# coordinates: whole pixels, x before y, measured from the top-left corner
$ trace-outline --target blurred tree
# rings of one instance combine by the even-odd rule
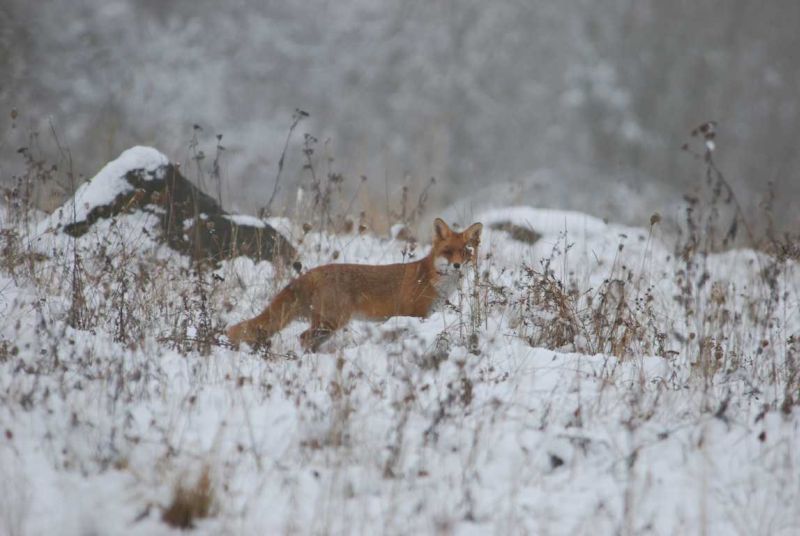
[[[592,210],[601,215],[635,222],[665,200],[663,195],[645,196],[644,190],[679,193],[698,179],[697,165],[678,150],[690,129],[699,122],[714,118],[721,123],[720,163],[755,208],[768,180],[776,183],[780,210],[788,222],[797,217],[800,159],[792,146],[800,128],[797,96],[800,92],[799,3],[794,0],[775,0],[757,5],[745,0],[498,0],[489,4],[475,0],[410,0],[406,2],[308,2],[180,0],[166,3],[149,0],[5,0],[0,7],[0,101],[19,110],[18,128],[0,144],[3,179],[13,173],[14,150],[28,128],[45,132],[51,117],[76,156],[77,169],[88,175],[131,144],[154,144],[178,161],[188,161],[192,124],[200,124],[210,147],[217,132],[225,134],[229,201],[252,211],[267,197],[293,109],[300,107],[312,115],[301,127],[334,144],[325,150],[339,157],[336,166],[348,176],[367,175],[380,184],[436,178],[469,188],[442,188],[442,203],[483,185],[533,177],[538,169],[552,169],[547,188],[526,202]],[[287,181],[300,180],[300,135],[290,148]],[[604,214],[599,195],[628,197]]]

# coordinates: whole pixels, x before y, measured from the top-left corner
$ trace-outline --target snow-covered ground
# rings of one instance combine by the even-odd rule
[[[561,534],[795,534],[800,524],[800,408],[784,402],[800,398],[796,377],[800,331],[800,272],[794,263],[743,250],[686,259],[676,256],[657,231],[611,225],[586,215],[520,207],[503,207],[474,217],[485,224],[477,278],[470,273],[448,307],[426,319],[395,318],[381,324],[354,322],[314,354],[303,354],[296,336],[305,328],[297,322],[276,337],[270,353],[202,345],[202,335],[256,313],[293,274],[290,268],[239,258],[210,273],[197,273],[185,258],[153,242],[154,216],[139,212],[99,223],[78,240],[47,230],[47,224],[23,226],[6,210],[0,216],[7,245],[0,275],[0,534],[167,534],[176,531],[161,520],[179,482],[192,485],[207,468],[213,492],[212,516],[194,521],[196,534],[354,533]],[[410,260],[405,243],[364,234],[305,233],[297,222],[275,220],[298,248],[305,268],[329,262],[384,263]],[[543,235],[534,245],[513,240],[497,223],[529,227]]]

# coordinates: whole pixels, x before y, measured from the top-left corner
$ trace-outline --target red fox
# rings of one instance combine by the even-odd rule
[[[227,336],[235,347],[244,342],[255,346],[264,344],[275,334],[296,318],[310,319],[310,328],[301,334],[300,341],[305,350],[315,351],[338,329],[346,325],[351,318],[382,320],[395,316],[427,317],[433,309],[443,303],[457,287],[462,266],[476,258],[482,227],[482,223],[474,223],[462,232],[453,232],[441,218],[434,221],[434,236],[431,250],[427,256],[415,262],[384,265],[330,264],[315,268],[300,276],[278,293],[266,309],[257,316],[227,328]]]

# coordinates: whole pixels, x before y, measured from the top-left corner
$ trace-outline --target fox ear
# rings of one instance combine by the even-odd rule
[[[436,218],[434,222],[435,237],[438,239],[444,239],[452,233],[452,232],[446,223],[440,218]]]
[[[482,223],[474,223],[463,232],[464,235],[467,242],[477,244],[480,240],[480,235],[483,227]]]

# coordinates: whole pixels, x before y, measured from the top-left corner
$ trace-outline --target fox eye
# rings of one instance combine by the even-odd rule
[[[443,255],[447,256],[451,256],[453,253],[453,249],[449,248],[447,248],[443,250]]]

